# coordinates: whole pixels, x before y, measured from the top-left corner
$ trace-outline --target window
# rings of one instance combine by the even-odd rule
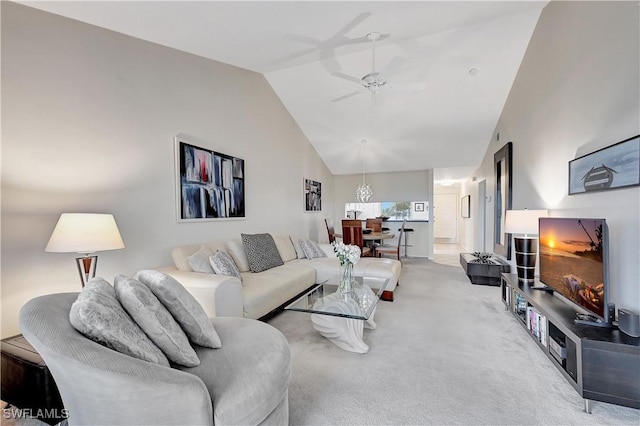
[[[428,220],[429,216],[429,203],[426,201],[399,201],[394,202],[362,203],[345,203],[345,217],[351,218],[362,219],[380,217],[386,217],[390,220]]]

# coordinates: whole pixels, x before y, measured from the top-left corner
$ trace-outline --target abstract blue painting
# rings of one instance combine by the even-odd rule
[[[244,160],[194,145],[176,138],[179,178],[179,220],[217,219],[222,218],[245,218],[245,211]]]

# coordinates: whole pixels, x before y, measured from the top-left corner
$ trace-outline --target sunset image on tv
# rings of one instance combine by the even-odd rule
[[[544,218],[540,220],[539,238],[540,256],[540,281],[559,292],[568,299],[602,317],[604,313],[604,274],[603,251],[603,220],[597,219]]]

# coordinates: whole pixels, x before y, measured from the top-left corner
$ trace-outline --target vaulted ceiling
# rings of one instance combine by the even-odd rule
[[[360,173],[364,162],[367,173],[437,169],[437,177],[454,179],[465,176],[479,165],[484,155],[538,19],[546,1],[352,1],[264,1],[256,2],[234,1],[114,1],[36,2],[26,1],[21,3],[142,39],[264,74],[275,92],[334,175]],[[386,84],[368,90],[358,80],[375,71],[386,79]],[[375,42],[366,37],[371,33],[381,33]]]

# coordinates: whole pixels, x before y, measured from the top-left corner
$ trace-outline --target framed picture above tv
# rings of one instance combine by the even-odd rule
[[[569,186],[568,191],[569,195],[614,189],[640,185],[640,134],[599,150],[569,161]]]

